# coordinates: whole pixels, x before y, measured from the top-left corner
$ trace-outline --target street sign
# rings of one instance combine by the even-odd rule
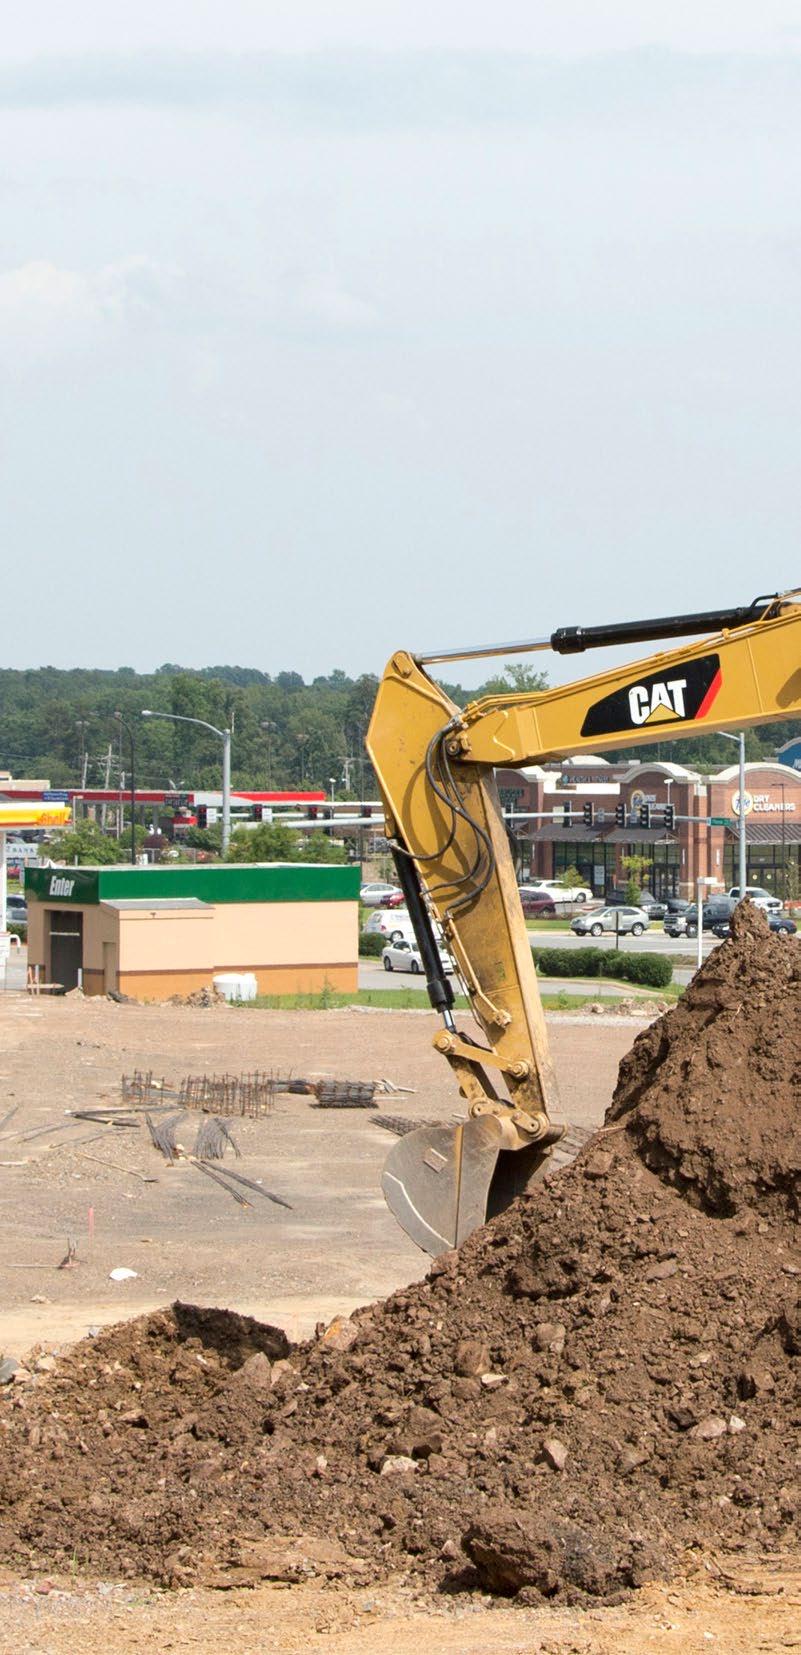
[[[733,819],[725,817],[711,817],[709,820],[710,825],[720,827],[729,828],[733,829],[735,825]]]

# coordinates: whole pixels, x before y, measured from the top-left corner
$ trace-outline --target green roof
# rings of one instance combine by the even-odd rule
[[[36,901],[94,904],[110,900],[197,898],[209,904],[229,903],[358,901],[361,879],[360,867],[323,864],[279,863],[227,864],[75,867],[61,866],[25,870],[25,892]]]

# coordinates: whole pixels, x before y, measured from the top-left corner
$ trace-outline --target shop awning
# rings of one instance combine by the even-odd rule
[[[782,825],[781,821],[759,821],[746,818],[746,842],[750,844],[781,845],[791,846],[801,844],[801,820],[788,822]],[[726,832],[727,838],[737,843],[739,836],[739,829],[736,824],[733,828],[727,828]]]
[[[661,844],[673,844],[677,842],[675,835],[667,834],[663,827],[643,828],[631,825],[627,827],[615,828],[604,836],[605,842],[612,844],[636,844],[643,843],[656,845]]]
[[[560,841],[558,842],[593,843],[600,842],[603,836],[597,828],[590,828],[582,824],[577,823],[571,827],[566,827],[561,822],[543,823],[536,832],[531,833],[535,843]]]
[[[204,910],[211,911],[213,905],[195,897],[178,898],[102,899],[100,907],[120,912],[138,912]]]

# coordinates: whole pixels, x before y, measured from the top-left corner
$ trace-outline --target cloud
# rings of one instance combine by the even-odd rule
[[[747,121],[768,105],[772,122],[796,110],[801,92],[801,56],[790,48],[773,56],[742,53],[684,53],[666,48],[645,48],[564,59],[523,52],[428,50],[411,51],[333,50],[302,53],[150,51],[40,56],[25,62],[7,62],[0,70],[0,109],[52,109],[78,106],[241,109],[283,126],[301,122],[342,130],[464,127],[473,125],[524,126],[619,118],[626,113],[650,119],[672,111],[678,119],[708,121],[721,108],[736,111],[738,120]]]
[[[290,316],[294,313],[301,321],[334,333],[360,332],[374,328],[379,320],[377,309],[365,299],[339,285],[335,279],[327,276],[311,276],[304,279],[292,297],[288,309]]]
[[[47,260],[34,260],[12,269],[0,270],[0,346],[35,355],[51,355],[53,351],[82,349],[137,326],[152,324],[171,310],[182,278],[179,270],[160,264],[144,255],[133,255],[89,272],[60,267]]]

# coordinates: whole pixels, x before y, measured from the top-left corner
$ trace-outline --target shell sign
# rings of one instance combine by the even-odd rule
[[[0,801],[0,832],[11,830],[27,830],[49,828],[63,828],[70,825],[72,817],[69,803],[46,801],[41,803],[23,800],[13,801]]]

